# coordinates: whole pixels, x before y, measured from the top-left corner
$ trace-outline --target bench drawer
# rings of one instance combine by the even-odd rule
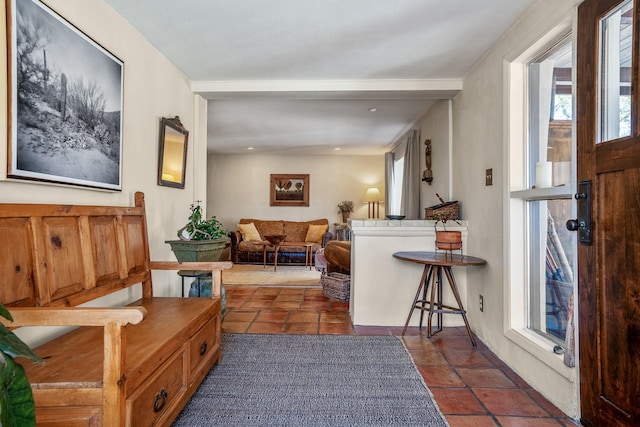
[[[197,331],[191,338],[189,343],[190,349],[189,353],[190,357],[190,362],[189,366],[190,378],[194,378],[202,368],[205,363],[211,359],[218,350],[220,343],[216,340],[217,334],[217,330],[220,319],[220,315],[218,315],[206,322],[204,326]]]
[[[171,408],[179,402],[186,391],[187,387],[185,375],[186,355],[186,347],[184,346],[170,358],[146,381],[127,400],[127,426],[146,426],[156,424],[165,413],[171,412]]]

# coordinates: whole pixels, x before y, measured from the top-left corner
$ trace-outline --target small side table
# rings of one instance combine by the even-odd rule
[[[442,314],[461,314],[473,347],[478,347],[471,331],[469,324],[454,277],[452,269],[453,266],[477,266],[486,264],[486,260],[470,256],[446,253],[413,251],[411,252],[397,252],[392,255],[396,258],[424,265],[424,270],[410,311],[402,333],[404,336],[414,310],[420,310],[420,318],[419,327],[422,328],[424,312],[428,310],[427,329],[427,338],[442,330]],[[444,305],[442,299],[442,274],[443,270],[457,303],[457,307]],[[435,312],[438,316],[438,326],[434,333],[432,329],[432,317]],[[427,293],[430,286],[430,295],[427,299]]]
[[[350,239],[350,229],[348,223],[334,223],[335,230],[336,234],[336,240],[345,241],[349,241]]]
[[[199,270],[179,270],[177,275],[181,276],[182,284],[182,297],[184,297],[184,281],[185,277],[189,277],[196,278],[198,286],[198,297],[200,297],[201,285],[201,279],[208,278],[212,277],[212,271],[203,270],[205,271]]]

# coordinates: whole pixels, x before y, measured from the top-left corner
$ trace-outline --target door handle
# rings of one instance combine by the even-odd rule
[[[566,224],[566,228],[571,231],[579,231],[579,243],[585,245],[591,245],[591,180],[583,180],[578,183],[578,191],[574,196],[578,203],[578,218],[568,220]]]
[[[566,228],[570,231],[576,231],[582,228],[586,228],[586,224],[582,221],[580,221],[576,219],[571,219],[566,222]]]

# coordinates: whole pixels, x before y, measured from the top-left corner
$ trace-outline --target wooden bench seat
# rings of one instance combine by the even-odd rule
[[[150,262],[142,192],[136,194],[136,207],[125,207],[0,204],[0,277],[8,279],[0,288],[0,301],[10,309],[15,321],[9,326],[81,326],[34,349],[45,362],[43,366],[23,363],[35,394],[37,425],[59,426],[92,425],[118,426],[170,425],[221,354],[221,269],[231,268],[231,263]],[[150,271],[155,270],[212,270],[212,298],[153,297]],[[86,308],[79,305],[138,283],[142,285],[142,298],[124,307]]]

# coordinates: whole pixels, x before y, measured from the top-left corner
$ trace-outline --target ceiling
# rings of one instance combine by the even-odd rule
[[[192,81],[192,90],[208,100],[208,151],[214,153],[241,153],[254,152],[321,154],[380,154],[387,150],[439,99],[450,99],[461,90],[463,77],[535,0],[391,0],[180,0],[105,0]]]

